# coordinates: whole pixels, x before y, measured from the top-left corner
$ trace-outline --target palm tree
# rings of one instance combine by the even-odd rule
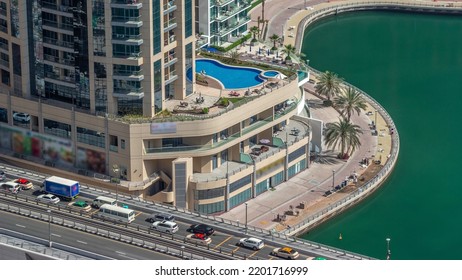
[[[340,145],[340,151],[339,158],[348,158],[355,149],[360,147],[361,144],[359,139],[359,135],[363,133],[359,126],[351,123],[344,118],[339,118],[339,121],[334,123],[328,123],[326,126],[326,132],[325,136],[324,141],[328,148],[334,148]]]
[[[350,121],[351,116],[355,111],[359,115],[361,110],[366,110],[367,106],[366,102],[362,96],[357,90],[350,86],[345,92],[334,99],[334,105],[340,109],[340,113],[346,118],[346,120]]]
[[[273,45],[272,50],[277,50],[276,44],[277,42],[280,38],[277,34],[274,34],[268,38],[273,42]]]
[[[288,61],[286,60],[291,60],[291,55],[295,54],[296,48],[290,44],[289,45],[285,45],[283,50],[282,51],[283,54],[286,54],[286,56],[285,60]]]
[[[330,98],[336,96],[340,93],[341,87],[341,83],[343,79],[338,77],[337,74],[336,74],[332,72],[326,71],[319,76],[319,80],[316,85],[315,88],[318,93],[327,97],[328,104],[331,105],[331,101]]]
[[[254,26],[252,27],[248,30],[252,33],[253,37],[252,42],[253,42],[257,41],[256,36],[259,34],[260,30],[257,26]]]

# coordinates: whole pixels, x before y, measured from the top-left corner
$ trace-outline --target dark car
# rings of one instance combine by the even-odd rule
[[[208,236],[213,234],[214,233],[214,229],[211,227],[207,225],[203,224],[194,224],[196,225],[191,225],[188,231],[197,234],[197,233],[202,234],[204,234]]]

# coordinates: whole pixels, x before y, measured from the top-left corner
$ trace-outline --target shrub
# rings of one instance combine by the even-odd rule
[[[202,113],[204,114],[208,114],[209,113],[209,109],[210,108],[206,107],[202,109]]]

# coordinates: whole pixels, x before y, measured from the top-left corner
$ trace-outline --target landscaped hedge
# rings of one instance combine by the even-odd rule
[[[258,5],[263,1],[261,0],[257,0],[253,2],[250,7],[249,11],[256,7]]]
[[[219,51],[224,53],[229,51],[233,49],[239,45],[243,43],[249,39],[250,39],[251,35],[252,34],[247,34],[232,44],[225,48],[224,47],[216,46],[212,45],[211,47],[216,49]]]

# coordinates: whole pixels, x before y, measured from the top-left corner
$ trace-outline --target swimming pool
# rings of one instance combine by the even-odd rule
[[[223,84],[225,89],[240,89],[252,87],[260,84],[266,81],[259,76],[263,71],[255,68],[241,67],[230,66],[223,64],[215,60],[209,59],[196,59],[196,72],[200,73],[204,71],[207,76],[210,76],[216,79]],[[187,75],[190,80],[192,76],[191,69],[189,69]]]

